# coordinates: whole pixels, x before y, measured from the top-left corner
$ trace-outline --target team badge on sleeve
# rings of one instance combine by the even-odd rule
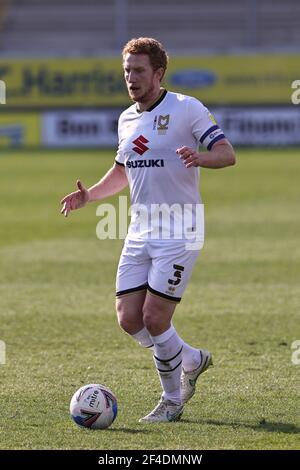
[[[213,115],[209,112],[208,111],[208,116],[212,123],[216,125],[217,124],[215,119]]]

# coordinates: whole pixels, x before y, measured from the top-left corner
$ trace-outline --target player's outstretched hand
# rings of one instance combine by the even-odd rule
[[[199,153],[194,150],[194,149],[185,146],[176,150],[176,152],[183,161],[186,167],[187,168],[200,166],[200,162],[199,161],[200,157]]]
[[[65,217],[67,217],[69,212],[73,210],[78,209],[86,205],[86,204],[89,200],[89,195],[88,191],[84,186],[78,179],[76,185],[77,183],[78,190],[69,194],[66,196],[61,200],[61,204],[63,205],[61,212]]]

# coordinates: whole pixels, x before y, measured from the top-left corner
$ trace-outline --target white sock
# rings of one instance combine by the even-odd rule
[[[192,347],[188,344],[183,341],[182,363],[182,367],[183,367],[185,371],[189,372],[197,368],[200,364],[200,350]]]
[[[181,339],[183,345],[182,356],[182,366],[184,370],[188,372],[194,370],[199,366],[200,362],[200,353],[199,349],[194,348],[185,342]],[[148,331],[145,327],[135,334],[131,336],[137,340],[142,347],[154,350],[154,344]]]
[[[182,341],[177,334],[175,329],[172,325],[169,329],[162,334],[157,336],[151,336],[154,344],[154,359],[158,373],[159,373],[161,385],[163,389],[163,397],[165,400],[169,400],[177,404],[181,404],[180,389],[180,382],[182,358]]]
[[[144,328],[135,334],[131,336],[137,340],[142,347],[146,348],[153,349],[153,342],[149,333],[145,326]]]

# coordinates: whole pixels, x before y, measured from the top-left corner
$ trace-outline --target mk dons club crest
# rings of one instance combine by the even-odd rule
[[[169,114],[164,116],[163,115],[155,116],[154,120],[153,129],[153,130],[157,129],[158,134],[161,135],[165,135],[167,132],[170,119],[170,115]]]

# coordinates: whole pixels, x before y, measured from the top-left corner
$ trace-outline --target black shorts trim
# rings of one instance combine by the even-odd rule
[[[162,293],[152,288],[148,285],[147,288],[148,291],[149,289],[149,292],[154,294],[165,299],[178,303],[181,301],[181,298],[170,296],[164,293]]]
[[[144,284],[144,285],[139,286],[129,289],[116,292],[116,295],[117,297],[122,296],[128,294],[129,294],[142,290],[146,290],[148,288],[148,284]]]

